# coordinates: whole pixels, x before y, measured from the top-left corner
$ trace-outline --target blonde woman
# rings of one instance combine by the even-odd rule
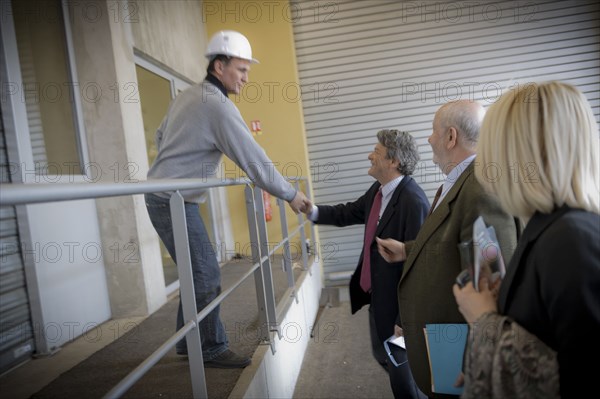
[[[597,365],[600,360],[600,224],[599,131],[592,110],[584,95],[571,85],[558,82],[524,85],[508,92],[487,110],[480,133],[475,170],[476,177],[486,190],[497,196],[502,207],[508,212],[520,218],[525,228],[497,293],[483,280],[478,293],[470,282],[462,289],[454,285],[454,294],[461,312],[471,327],[465,363],[465,387],[463,398],[518,397],[578,397],[597,390]]]

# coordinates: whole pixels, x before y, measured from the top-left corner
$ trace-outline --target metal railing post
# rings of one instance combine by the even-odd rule
[[[290,247],[289,235],[286,211],[285,206],[284,200],[278,198],[277,202],[279,209],[281,223],[282,241],[284,241],[283,248],[283,261],[284,269],[287,275],[288,287],[292,289],[292,294],[298,304],[298,299],[294,287],[295,283],[294,279],[292,257]]]
[[[173,229],[173,233],[180,285],[180,295],[183,311],[184,320],[186,323],[192,320],[194,321],[195,327],[186,334],[186,338],[193,393],[194,398],[208,398],[205,376],[201,344],[200,329],[197,321],[197,311],[193,281],[193,277],[189,244],[184,200],[178,190],[170,197],[170,206]]]
[[[245,190],[245,194],[249,234],[252,257],[253,264],[261,264],[261,249],[259,244],[257,222],[257,208],[252,187],[246,185]],[[258,320],[259,336],[261,340],[270,344],[270,340],[268,324],[268,318],[266,300],[263,280],[263,269],[259,266],[254,273],[254,278],[257,298],[258,312]],[[262,204],[262,200],[258,203]]]
[[[310,228],[311,238],[310,243],[312,250],[315,261],[318,257],[319,256],[317,242],[316,244],[315,224],[311,222],[310,224]],[[312,194],[309,180],[306,178],[303,179],[306,180],[306,188],[305,195],[309,198],[314,201],[313,197],[312,199]]]
[[[258,236],[258,240],[261,254],[267,255],[261,257],[261,265],[264,288],[264,292],[266,301],[267,323],[270,331],[277,331],[278,335],[281,336],[278,325],[276,313],[276,304],[274,292],[271,262],[271,258],[269,255],[269,246],[267,228],[264,211],[263,193],[262,189],[256,186],[254,189],[254,196],[256,207],[256,221]]]
[[[304,270],[308,270],[310,276],[312,275],[311,271],[308,267],[308,252],[306,246],[306,234],[304,224],[303,215],[302,213],[298,213],[297,217],[300,228],[301,250],[302,254],[303,268]],[[294,183],[296,190],[299,190],[299,182],[297,179]]]

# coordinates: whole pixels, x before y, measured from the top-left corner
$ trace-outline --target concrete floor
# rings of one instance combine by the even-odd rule
[[[127,326],[136,325],[144,321],[143,317],[125,319],[114,319],[100,325],[95,330],[90,330],[87,336],[95,339],[88,339],[81,337],[65,345],[52,355],[31,359],[0,376],[0,393],[4,398],[23,399],[29,398],[56,379],[62,374],[70,370],[92,355],[114,342],[120,337],[114,332],[118,330],[117,326]]]
[[[315,398],[370,398],[393,398],[388,376],[382,367],[376,362],[371,353],[368,323],[368,311],[365,307],[355,314],[351,315],[349,302],[343,301],[336,307],[325,307],[316,324],[315,334],[308,346],[294,393],[294,399]]]

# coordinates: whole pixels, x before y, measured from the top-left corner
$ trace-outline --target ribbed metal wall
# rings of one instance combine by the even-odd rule
[[[46,146],[42,122],[42,116],[40,106],[40,98],[35,95],[36,91],[42,91],[39,87],[40,83],[35,72],[34,58],[32,52],[31,36],[27,30],[28,26],[26,23],[15,23],[17,44],[19,51],[19,63],[21,70],[22,83],[23,87],[30,91],[22,100],[25,101],[34,164],[37,171],[42,171],[47,168],[47,161]]]
[[[1,206],[0,211],[0,374],[22,361],[30,356],[34,349],[33,332],[31,322],[29,304],[25,281],[24,268],[19,240],[17,222],[14,206]],[[2,111],[0,107],[0,185],[11,182],[5,135],[2,120]]]
[[[534,81],[561,80],[578,86],[591,101],[597,120],[599,115],[600,69],[600,6],[593,1],[475,2],[385,1],[373,0],[311,1],[291,1],[290,15],[293,25],[315,198],[317,203],[335,204],[355,200],[374,182],[366,172],[370,165],[366,157],[376,143],[375,133],[384,127],[410,131],[418,140],[422,161],[414,176],[431,198],[443,177],[431,160],[431,150],[427,142],[434,113],[439,106],[450,100],[472,98],[489,106],[509,87]],[[356,264],[362,245],[363,225],[346,228],[319,226],[325,272],[328,280],[345,279]]]

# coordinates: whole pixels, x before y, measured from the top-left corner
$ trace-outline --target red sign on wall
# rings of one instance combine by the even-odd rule
[[[260,120],[255,120],[251,121],[251,132],[255,135],[259,134],[258,135],[262,134],[261,125],[261,124]]]

